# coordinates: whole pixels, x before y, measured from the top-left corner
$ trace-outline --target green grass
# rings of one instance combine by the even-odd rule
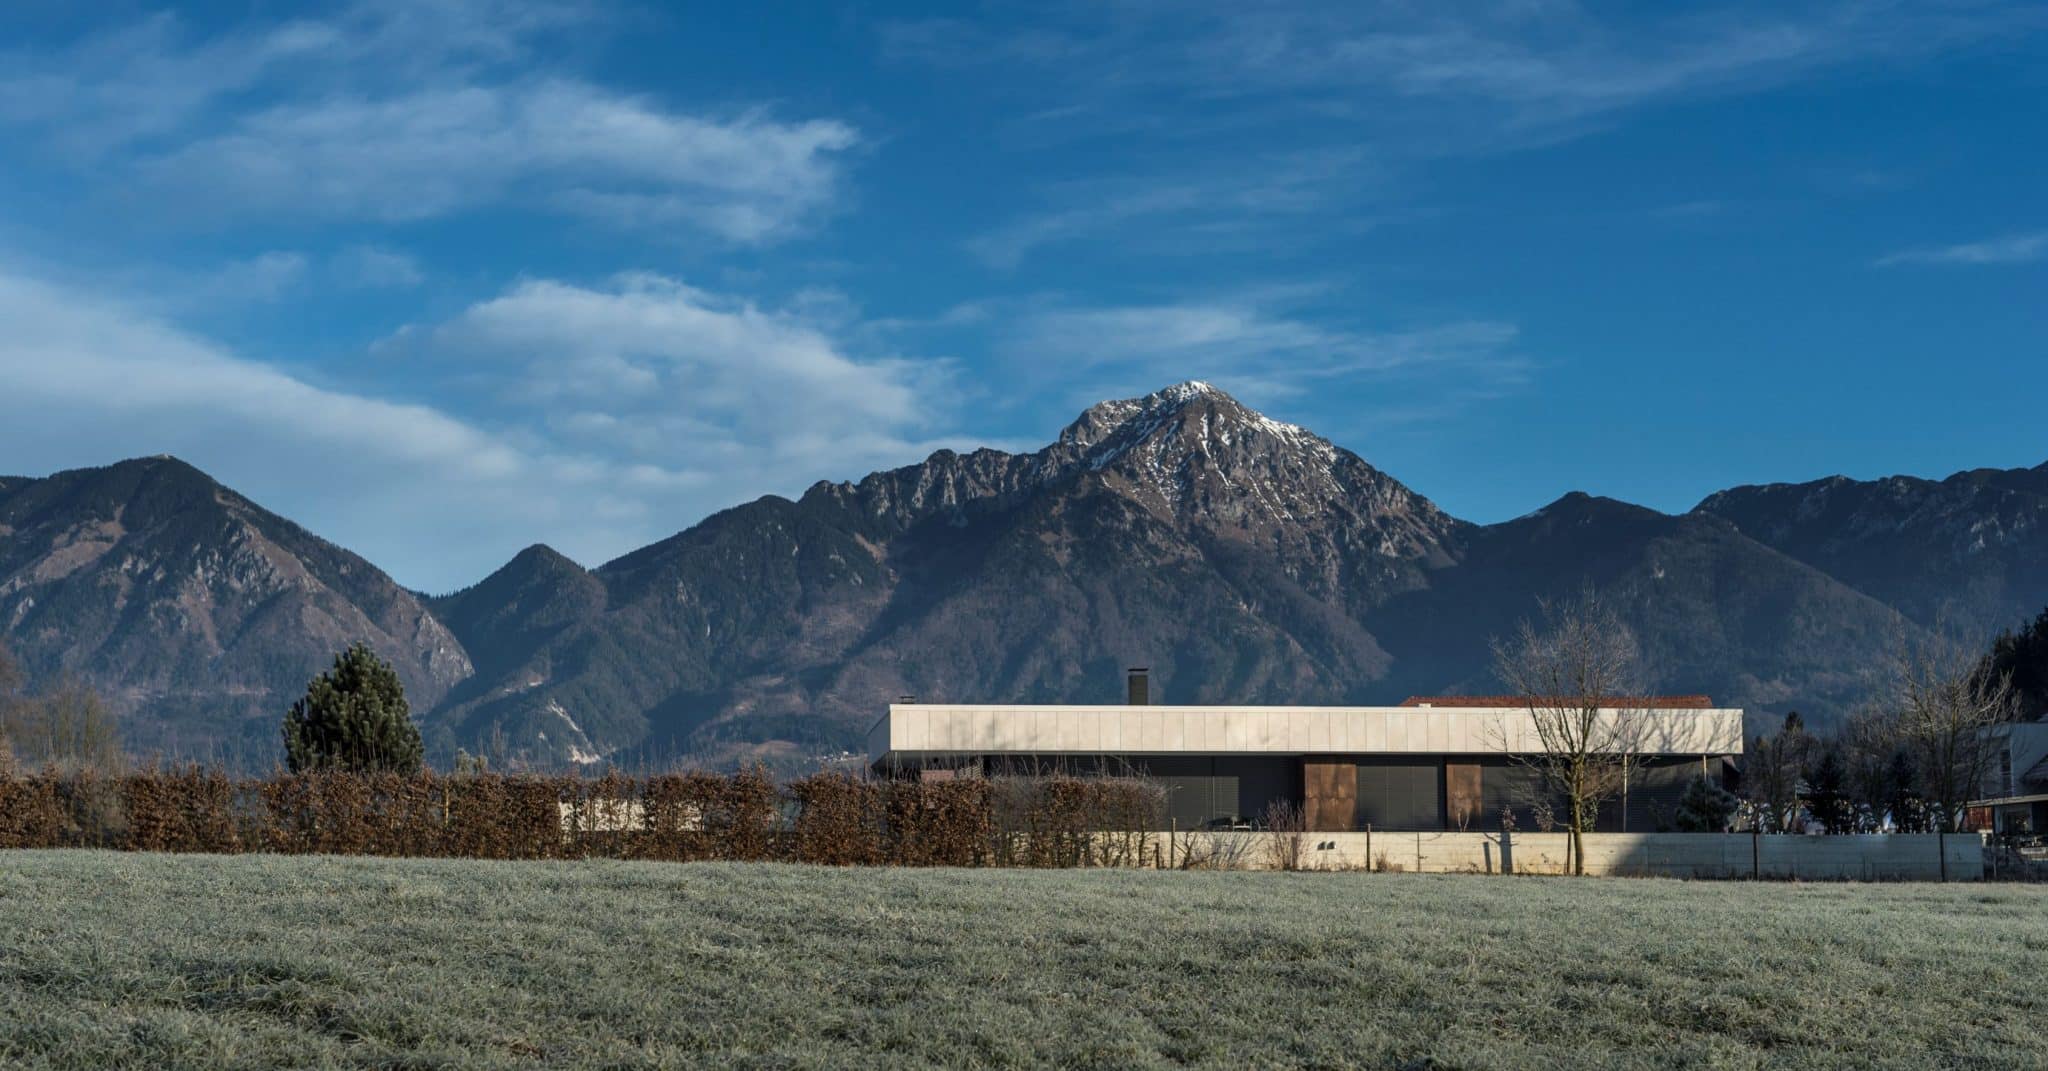
[[[409,861],[0,852],[0,1067],[511,1066],[1381,1066],[2048,1067],[2048,888],[2007,886],[1806,885],[1353,874],[829,870],[770,865]]]

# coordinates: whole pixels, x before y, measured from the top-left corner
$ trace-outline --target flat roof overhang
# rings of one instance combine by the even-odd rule
[[[2048,792],[1969,801],[1965,806],[1974,807],[1994,807],[2020,805],[2044,802],[2048,802]]]
[[[1270,755],[1535,754],[1543,752],[1532,715],[1526,709],[1494,707],[1167,706],[938,704],[893,704],[868,734],[868,758],[876,766],[949,756],[978,755]],[[1740,754],[1743,748],[1742,711],[1733,707],[1602,712],[1604,717],[1631,723],[1634,754],[1683,756]]]

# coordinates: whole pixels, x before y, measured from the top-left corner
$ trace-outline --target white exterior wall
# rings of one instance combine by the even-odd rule
[[[894,704],[868,734],[869,761],[949,754],[1001,754],[1084,755],[1099,754],[1479,754],[1541,751],[1527,710],[1494,708],[1414,707],[1093,706]],[[1742,712],[1738,709],[1660,709],[1639,714],[1647,728],[1639,753],[1649,755],[1722,755],[1742,752]]]
[[[1987,766],[1982,794],[1985,799],[1992,799],[2036,795],[2043,791],[2043,786],[2026,783],[2023,779],[2030,770],[2048,756],[2048,723],[2020,723],[2000,726],[1987,731],[1994,737],[1994,747],[2004,752],[2009,760],[2010,781],[2001,779],[2001,765],[1996,754]]]

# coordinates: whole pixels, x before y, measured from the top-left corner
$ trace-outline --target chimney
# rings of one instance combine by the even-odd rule
[[[1134,706],[1150,705],[1149,690],[1149,667],[1132,667],[1128,670],[1127,687],[1127,704]]]

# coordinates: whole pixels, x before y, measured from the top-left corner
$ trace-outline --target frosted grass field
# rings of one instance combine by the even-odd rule
[[[733,864],[544,863],[18,852],[0,854],[0,1067],[150,1067],[1087,1066],[1098,1067],[2048,1067],[2048,888],[2007,886],[1807,885],[1354,874],[848,870]]]

